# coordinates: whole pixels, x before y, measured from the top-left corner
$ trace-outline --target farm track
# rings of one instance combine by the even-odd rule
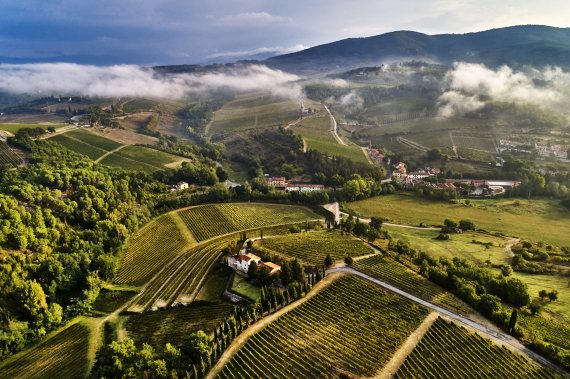
[[[337,132],[337,124],[336,120],[327,106],[323,104],[323,106],[329,115],[331,124],[331,128],[330,130],[333,136],[338,143],[347,146],[347,145],[339,136]]]
[[[415,142],[407,139],[400,136],[399,136],[397,137],[396,138],[397,142],[401,143],[421,152],[426,152],[430,149],[425,146]]]
[[[107,152],[95,160],[93,161],[96,163],[98,163],[104,159],[108,156],[119,151],[127,146],[130,146],[125,144],[126,145],[122,145],[113,150]]]
[[[551,362],[542,356],[527,348],[513,337],[497,329],[493,329],[451,311],[434,304],[402,290],[383,281],[375,278],[349,267],[339,267],[327,270],[327,273],[342,273],[353,274],[385,288],[391,291],[437,312],[446,318],[465,326],[469,329],[484,335],[500,345],[505,346],[526,356],[535,361],[556,371],[565,376],[570,375],[567,371]]]

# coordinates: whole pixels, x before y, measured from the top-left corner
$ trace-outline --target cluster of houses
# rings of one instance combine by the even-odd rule
[[[295,191],[300,192],[310,192],[321,191],[325,190],[325,186],[321,184],[299,183],[291,183],[284,177],[279,176],[277,177],[272,177],[266,174],[266,181],[269,186],[273,186],[276,190],[277,189],[283,190],[289,192]]]
[[[518,187],[521,183],[520,181],[500,180],[472,179],[447,179],[443,181],[436,181],[426,182],[424,178],[435,177],[440,173],[440,169],[432,168],[428,168],[407,173],[406,165],[402,162],[398,162],[394,167],[392,174],[392,179],[400,183],[409,188],[413,188],[417,184],[438,189],[455,189],[463,196],[476,198],[477,197],[492,197],[501,195],[505,193],[507,189]]]
[[[562,144],[538,143],[534,143],[534,145],[506,139],[499,140],[498,152],[501,153],[505,151],[510,151],[529,154],[536,152],[537,155],[544,158],[553,157],[560,159],[570,159],[569,153],[570,149],[570,145]]]
[[[370,158],[375,164],[382,165],[384,161],[385,157],[383,154],[381,154],[379,150],[374,148],[368,148],[367,151]]]

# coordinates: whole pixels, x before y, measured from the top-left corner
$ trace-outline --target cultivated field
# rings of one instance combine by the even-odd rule
[[[306,265],[322,265],[327,254],[330,254],[334,261],[339,260],[347,256],[354,257],[373,253],[372,249],[359,239],[346,235],[342,235],[337,231],[321,231],[317,232],[308,232],[274,237],[256,241],[254,246],[258,246],[276,253],[281,256],[293,258],[298,258]]]
[[[240,96],[236,99],[227,103],[219,110],[215,112],[213,121],[209,129],[209,134],[213,135],[254,128],[260,128],[281,125],[285,125],[294,120],[300,117],[300,104],[297,100],[284,99],[275,97],[267,93],[255,93]]]
[[[442,241],[436,239],[440,232],[435,230],[410,229],[406,228],[385,226],[384,228],[388,230],[393,239],[408,241],[411,247],[419,251],[425,252],[435,257],[443,256],[448,258],[459,257],[478,264],[483,264],[486,260],[490,259],[493,264],[510,264],[512,258],[505,248],[509,240],[502,237],[474,232],[465,232],[462,234],[450,234],[450,240]],[[493,245],[487,248],[482,243],[489,243]]]
[[[105,165],[132,171],[141,171],[151,173],[182,162],[184,159],[179,157],[146,147],[132,145],[134,146],[127,146],[116,152],[109,155],[99,162]]]
[[[277,378],[322,378],[337,377],[342,374],[362,376],[372,376],[383,366],[398,347],[426,316],[428,311],[408,300],[392,294],[379,287],[353,276],[343,276],[305,303],[285,314],[250,338],[223,368],[219,375],[220,378],[255,378],[271,376]]]
[[[273,204],[241,203],[228,203],[224,204],[212,204],[188,208],[178,213],[197,241],[202,241],[220,235],[242,230],[275,225],[321,219],[322,217],[316,214],[305,207]]]
[[[127,247],[125,255],[118,273],[115,279],[116,284],[138,286],[145,283],[161,268],[177,256],[182,253],[195,242],[175,212],[167,214],[163,215],[151,221],[138,231],[135,235],[131,237]]]
[[[99,320],[95,319],[81,319],[54,332],[43,338],[40,342],[0,363],[0,376],[4,378],[40,379],[51,378],[80,378],[87,377],[94,355],[92,339],[97,338],[95,334]]]
[[[391,258],[377,255],[353,262],[353,267],[374,277],[387,282],[402,290],[406,291],[416,296],[432,302],[437,303],[461,313],[470,313],[470,308],[454,296],[435,284],[424,278],[420,275]]]
[[[169,342],[178,347],[183,346],[188,340],[189,334],[202,330],[209,334],[232,311],[234,306],[227,303],[209,304],[195,304],[185,307],[179,307],[140,314],[131,315],[124,325],[129,337],[133,338],[136,344],[148,343],[154,347],[163,347],[165,343]]]
[[[395,374],[394,378],[519,378],[554,378],[555,376],[546,369],[539,367],[521,355],[512,352],[506,348],[495,345],[490,341],[442,319],[438,318]]]
[[[2,142],[0,142],[0,165],[4,165],[17,166],[23,163],[21,157],[14,153],[6,143]]]
[[[458,204],[434,201],[420,198],[410,193],[393,194],[345,204],[345,208],[351,210],[364,217],[377,216],[385,217],[394,222],[411,225],[441,225],[445,218],[457,220],[462,219],[469,219],[474,221],[477,228],[481,228],[491,232],[501,232],[510,236],[515,236],[535,241],[542,241],[561,246],[569,246],[570,224],[570,213],[561,209],[558,201],[541,199],[530,200],[514,199],[472,200],[469,206],[462,202]]]

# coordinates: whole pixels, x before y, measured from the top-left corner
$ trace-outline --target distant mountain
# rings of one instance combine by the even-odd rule
[[[408,60],[421,60],[445,64],[450,64],[455,61],[479,62],[491,66],[508,65],[514,67],[525,65],[539,66],[554,65],[570,69],[570,28],[561,28],[533,25],[507,27],[474,33],[429,35],[411,31],[398,31],[365,38],[352,38],[317,46],[294,53],[269,58],[263,62],[271,67],[293,72],[308,73],[342,70],[357,67]]]

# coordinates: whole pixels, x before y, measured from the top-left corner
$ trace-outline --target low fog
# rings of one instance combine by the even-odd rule
[[[0,91],[38,95],[81,95],[93,97],[153,97],[175,99],[180,99],[191,93],[225,90],[240,92],[244,91],[265,90],[279,96],[296,99],[302,96],[302,88],[293,82],[299,79],[297,76],[260,65],[252,65],[229,69],[224,71],[198,74],[179,74],[159,75],[151,69],[133,65],[118,65],[105,67],[64,63],[44,63],[40,64],[0,64]]]
[[[530,68],[520,71],[515,71],[509,67],[504,66],[494,70],[480,64],[465,63],[461,62],[454,65],[453,69],[447,72],[444,78],[444,93],[438,98],[439,114],[446,117],[462,114],[482,109],[488,101],[512,102],[520,104],[526,103],[565,113],[570,103],[570,73],[565,72],[559,68],[548,67],[541,70]]]

